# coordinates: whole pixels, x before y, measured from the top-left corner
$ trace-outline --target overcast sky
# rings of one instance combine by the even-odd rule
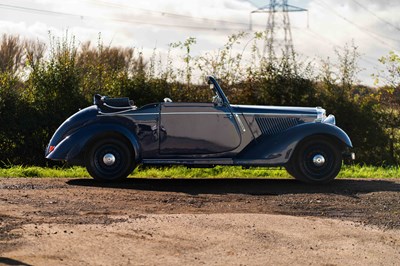
[[[90,40],[97,44],[99,31],[105,44],[142,48],[145,53],[150,51],[155,47],[161,51],[166,50],[169,43],[183,41],[189,37],[195,37],[197,41],[194,53],[198,54],[219,49],[226,41],[228,35],[241,31],[249,31],[249,22],[250,12],[269,4],[269,0],[192,0],[188,1],[170,0],[98,0],[62,0],[1,0],[0,5],[0,33],[17,34],[30,38],[47,42],[49,30],[54,36],[64,36],[67,29],[81,42]],[[291,0],[288,4],[308,9],[308,16],[306,12],[290,14],[295,50],[307,59],[334,57],[334,47],[342,47],[347,43],[354,42],[362,56],[359,62],[360,67],[364,69],[359,75],[360,82],[371,85],[373,81],[370,76],[380,64],[376,60],[391,50],[400,51],[400,1],[394,0]],[[265,27],[267,15],[253,14],[252,18],[255,30],[262,31]]]

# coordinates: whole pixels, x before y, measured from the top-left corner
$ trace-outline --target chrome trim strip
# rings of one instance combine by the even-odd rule
[[[241,128],[243,132],[246,132],[246,130],[240,118],[236,112],[235,114],[234,114],[237,121]]]
[[[236,116],[237,115],[249,115],[270,116],[276,116],[295,117],[316,117],[316,114],[298,114],[278,113],[232,113]],[[162,115],[206,115],[221,114],[225,114],[229,112],[171,112],[169,113],[162,113]],[[122,111],[110,113],[104,113],[100,111],[99,112],[100,114],[105,115],[109,115],[120,114],[132,111],[131,109]],[[125,115],[130,115],[134,116],[139,115],[157,115],[160,113],[130,113]]]
[[[200,114],[205,115],[220,114],[224,114],[229,113],[231,112],[226,112],[220,111],[222,112],[174,112],[162,113],[162,115],[195,115]]]
[[[136,110],[137,108],[138,107],[130,106],[126,106],[122,107],[112,106],[105,103],[103,103],[103,105],[111,109],[123,109]]]
[[[107,115],[105,116],[110,115],[121,114],[129,112],[133,111],[131,110],[133,109],[129,109],[127,110],[119,111],[107,113],[105,113],[99,110],[98,113],[102,115]]]
[[[270,116],[278,116],[295,117],[315,117],[318,115],[314,114],[297,114],[279,113],[243,113],[243,115],[253,115]]]
[[[125,111],[116,112],[110,113],[104,113],[100,111],[99,112],[100,115],[109,116],[121,114],[125,113],[129,111],[133,111],[131,110],[127,110]],[[131,116],[148,115],[157,115],[160,113],[135,113],[133,114],[124,114],[127,116]]]

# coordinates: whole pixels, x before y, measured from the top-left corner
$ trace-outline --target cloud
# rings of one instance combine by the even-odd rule
[[[105,44],[142,48],[148,55],[154,47],[163,52],[167,51],[169,43],[183,41],[189,37],[197,37],[197,44],[193,46],[193,53],[198,54],[219,49],[226,43],[228,36],[241,30],[248,30],[249,14],[256,8],[252,3],[262,7],[267,1],[251,0],[193,0],[189,1],[167,0],[149,0],[124,1],[108,0],[88,1],[72,0],[68,1],[54,0],[15,1],[7,0],[3,3],[42,10],[46,10],[51,12],[33,12],[28,10],[0,9],[0,33],[19,34],[33,39],[48,40],[48,30],[57,36],[63,36],[68,28],[69,33],[76,35],[77,40],[84,42],[88,40],[97,43],[99,31]],[[399,30],[395,28],[400,26],[400,2],[387,0],[382,1],[362,0],[310,0],[306,1],[292,0],[290,4],[308,9],[310,28],[307,27],[307,13],[290,13],[293,39],[296,50],[306,58],[323,58],[335,56],[334,49],[354,41],[363,57],[360,65],[368,70],[361,77],[369,84],[368,72],[372,73],[378,63],[376,59],[392,50],[400,50]],[[267,14],[253,15],[255,30],[265,30]],[[242,50],[243,46],[237,46],[238,51]]]
[[[347,6],[352,9],[356,11],[366,8],[370,9],[371,11],[378,12],[383,10],[387,10],[393,8],[399,7],[400,6],[400,2],[391,0],[382,0],[378,1],[374,0],[346,0],[340,1],[330,0],[326,0],[324,1],[335,6]]]
[[[57,31],[57,29],[50,27],[43,23],[37,22],[32,24],[28,24],[24,22],[16,22],[18,23],[13,22],[0,20],[0,32],[5,33],[11,35],[19,35],[25,38],[34,40],[38,40],[44,42],[48,40],[49,31]]]
[[[311,21],[312,26],[318,33],[334,42],[343,43],[352,39],[365,50],[394,50],[399,49],[400,39],[397,39],[399,29],[396,29],[394,23],[400,23],[400,18],[391,25],[379,19],[378,16],[387,19],[399,17],[394,15],[400,11],[400,4],[389,12],[385,11],[372,13],[365,9],[356,11],[351,7],[350,3],[355,3],[352,1],[346,1],[339,3],[331,0],[325,0],[323,1],[312,1],[310,4],[310,16],[316,21]]]

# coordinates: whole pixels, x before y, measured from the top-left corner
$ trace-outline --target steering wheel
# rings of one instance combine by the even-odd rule
[[[171,99],[167,97],[163,99],[165,103],[166,102],[173,102],[172,99]]]

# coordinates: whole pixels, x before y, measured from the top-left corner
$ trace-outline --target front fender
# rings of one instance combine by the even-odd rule
[[[275,135],[269,135],[263,136],[257,139],[238,155],[237,159],[246,160],[256,160],[261,162],[263,161],[269,164],[274,164],[281,165],[287,163],[290,159],[298,143],[306,138],[318,135],[322,135],[333,138],[341,143],[345,146],[352,148],[352,143],[348,135],[340,128],[332,124],[320,123],[305,123],[294,127]]]
[[[136,137],[132,131],[125,127],[121,125],[109,123],[101,124],[92,124],[81,128],[70,135],[66,137],[59,143],[54,147],[53,151],[49,153],[46,157],[47,159],[56,160],[64,160],[71,163],[76,164],[82,164],[84,159],[83,156],[85,149],[90,142],[96,138],[102,135],[115,134],[119,134],[125,137],[131,144],[134,151],[134,157],[137,162],[140,158],[140,146],[138,141]]]

